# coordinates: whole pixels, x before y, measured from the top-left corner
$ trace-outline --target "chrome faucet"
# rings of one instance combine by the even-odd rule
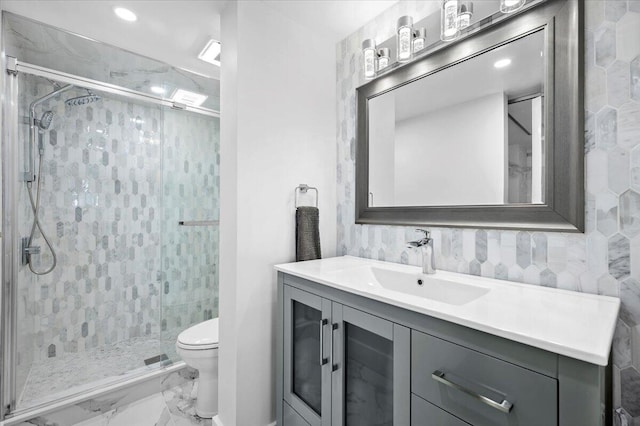
[[[433,244],[433,240],[430,236],[430,231],[421,229],[416,229],[417,232],[421,232],[425,234],[423,238],[415,241],[411,241],[407,243],[407,247],[416,249],[420,249],[422,253],[422,269],[423,274],[435,274],[436,270],[435,265],[435,260]]]

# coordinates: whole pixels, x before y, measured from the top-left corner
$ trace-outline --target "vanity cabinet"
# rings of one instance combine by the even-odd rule
[[[370,426],[395,424],[408,426],[410,422],[410,330],[406,327],[292,286],[284,286],[282,307],[283,333],[283,364],[282,425],[357,425]]]
[[[316,425],[330,425],[331,403],[329,390],[331,385],[331,367],[329,363],[324,345],[326,327],[331,316],[331,301],[310,293],[291,287],[287,287],[284,293],[286,309],[284,313],[284,321],[289,332],[285,335],[284,343],[285,347],[285,355],[284,360],[286,366],[284,401],[309,424]],[[305,424],[298,421],[291,424]],[[291,414],[287,417],[293,418]]]
[[[603,367],[503,338],[282,272],[278,272],[277,361],[277,424],[286,426],[373,425],[416,426],[577,426],[605,426],[611,424],[611,398],[610,367]]]

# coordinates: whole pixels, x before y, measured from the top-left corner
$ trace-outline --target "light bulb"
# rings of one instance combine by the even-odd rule
[[[516,11],[522,8],[527,0],[501,0],[500,3],[500,11],[503,13],[511,13]]]
[[[411,16],[401,16],[397,22],[397,56],[398,62],[406,62],[411,59],[412,51],[412,43],[413,29],[412,31],[413,19]]]
[[[369,79],[375,77],[376,69],[376,55],[377,57],[375,42],[373,39],[365,39],[362,44],[364,63],[364,78]]]
[[[446,41],[451,41],[458,37],[458,0],[445,0],[442,2],[441,13],[441,40]]]

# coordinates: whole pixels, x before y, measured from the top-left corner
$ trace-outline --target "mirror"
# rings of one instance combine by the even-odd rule
[[[387,73],[358,89],[358,138],[356,164],[356,222],[417,225],[582,231],[584,221],[582,68],[580,34],[580,6],[577,1],[560,0],[541,3],[521,14],[482,29],[466,38]]]
[[[544,139],[542,134],[544,79],[544,32],[538,31],[470,59],[448,69],[382,94],[369,101],[369,206],[487,205],[522,203],[541,203],[544,183],[543,168]]]

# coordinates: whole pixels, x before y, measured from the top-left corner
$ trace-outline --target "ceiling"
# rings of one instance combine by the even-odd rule
[[[109,44],[185,69],[209,76],[219,78],[219,67],[200,61],[197,56],[209,38],[219,38],[220,34],[219,16],[225,2],[219,1],[163,0],[159,1],[65,0],[2,0],[3,9]],[[135,22],[127,22],[118,18],[113,12],[115,6],[128,8],[136,13],[139,19]]]
[[[223,9],[231,0],[119,0],[1,0],[2,8],[14,13],[158,60],[177,67],[219,79],[219,67],[200,61],[196,56],[210,38],[220,39],[220,16]],[[398,0],[261,0],[285,15],[337,42],[355,31]],[[112,9],[117,6],[128,8],[137,14],[138,20],[133,23],[124,21],[115,16]]]
[[[382,12],[397,2],[399,0],[262,0],[268,4],[290,18],[314,30],[320,30],[325,34],[331,37],[333,42],[337,43],[373,19]]]

